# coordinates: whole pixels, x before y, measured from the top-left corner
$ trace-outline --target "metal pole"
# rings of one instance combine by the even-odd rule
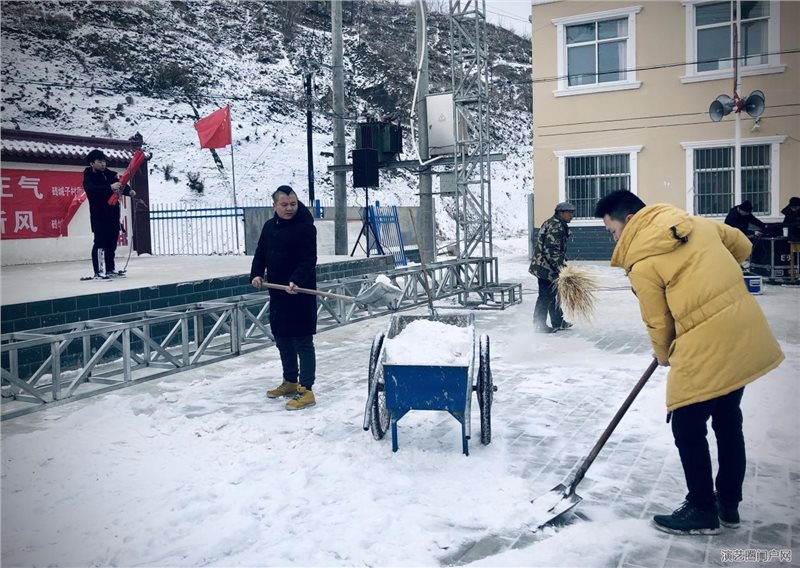
[[[365,190],[365,219],[366,227],[365,225],[366,247],[366,255],[368,259],[370,256],[370,237],[369,237],[371,230],[370,220],[369,197],[369,186]]]
[[[741,80],[738,72],[739,68],[740,40],[739,36],[741,20],[741,1],[737,0],[735,5],[736,9],[736,19],[734,33],[733,53],[734,69],[734,87],[735,111],[735,145],[734,168],[734,205],[740,204],[742,200],[741,169],[741,114],[739,106],[739,93],[741,86]]]
[[[238,204],[236,192],[235,179],[234,154],[234,145],[231,139],[231,152],[232,174],[233,198],[235,216],[236,216],[235,236],[236,252],[237,255],[240,251],[239,238],[239,231]]]
[[[344,121],[344,93],[342,18],[342,0],[332,0],[331,5],[332,31],[332,47],[334,126],[334,136],[333,145],[335,166],[346,165]],[[347,255],[347,232],[346,171],[336,171],[334,175],[335,244],[335,255]]]
[[[419,154],[422,161],[427,161],[429,157],[428,125],[426,100],[429,90],[429,71],[427,45],[424,40],[427,15],[427,6],[425,0],[416,0],[416,61],[420,63],[417,105],[419,118],[418,133]],[[418,245],[420,256],[424,262],[430,263],[435,261],[435,232],[432,189],[432,178],[429,166],[424,166],[419,175],[419,219],[421,228]]]
[[[312,133],[313,121],[313,117],[311,109],[312,95],[312,82],[313,74],[310,72],[305,75],[306,112],[307,146],[308,189],[309,200],[308,205],[312,212],[316,210],[314,206],[315,195],[314,184],[313,145]]]

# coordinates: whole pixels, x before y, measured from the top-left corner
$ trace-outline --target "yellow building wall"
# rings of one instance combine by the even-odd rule
[[[534,221],[537,226],[550,216],[559,198],[558,160],[553,151],[643,146],[638,156],[638,194],[646,203],[667,202],[686,209],[688,188],[683,142],[734,139],[735,119],[732,113],[716,124],[708,116],[708,106],[720,94],[733,95],[733,78],[683,83],[680,78],[686,73],[686,14],[681,2],[589,2],[567,1],[534,5],[532,12],[534,204]],[[610,10],[638,5],[642,9],[636,16],[636,79],[642,85],[637,89],[564,96],[554,96],[559,84],[553,79],[558,75],[556,26],[552,22],[553,18]],[[753,89],[763,90],[767,101],[758,132],[750,132],[755,120],[742,112],[741,123],[742,140],[772,136],[787,136],[780,146],[780,202],[772,210],[777,211],[787,203],[790,196],[800,194],[800,53],[784,53],[779,58],[785,72],[742,77],[740,95],[745,98]],[[800,45],[800,2],[782,2],[780,6],[781,51],[796,50]]]

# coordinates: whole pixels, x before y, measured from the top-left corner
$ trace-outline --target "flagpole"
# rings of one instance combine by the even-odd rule
[[[229,132],[231,132],[231,160],[232,182],[233,191],[234,213],[236,220],[235,228],[236,227],[236,251],[238,255],[240,249],[239,230],[238,205],[236,192],[235,179],[234,143],[233,144],[230,114],[230,107],[228,107],[228,118]]]

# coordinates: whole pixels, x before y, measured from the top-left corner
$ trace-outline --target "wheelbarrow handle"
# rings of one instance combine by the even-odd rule
[[[658,366],[658,361],[654,358],[626,399],[618,410],[605,430],[589,454],[582,463],[569,486],[568,494],[572,494],[610,437],[622,418],[654,372]]]
[[[294,290],[300,293],[307,294],[329,298],[351,302],[355,303],[357,301],[354,297],[328,292],[298,287]],[[285,285],[262,282],[261,289],[273,289],[282,290],[288,292],[289,290],[289,286]]]

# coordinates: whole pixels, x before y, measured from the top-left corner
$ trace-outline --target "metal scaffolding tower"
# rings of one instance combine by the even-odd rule
[[[493,257],[491,210],[491,180],[489,124],[489,59],[488,55],[485,0],[450,0],[450,36],[454,113],[455,148],[454,163],[456,187],[456,236],[459,258],[469,258],[474,256]],[[486,282],[498,282],[498,274],[486,274]]]

